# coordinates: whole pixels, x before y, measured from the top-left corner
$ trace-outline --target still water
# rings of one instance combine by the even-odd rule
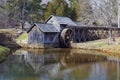
[[[13,53],[13,54],[9,56],[7,60],[0,64],[0,80],[120,80],[120,65],[119,61],[108,61],[106,57],[102,56],[94,55],[99,52],[95,52],[80,50],[74,49],[76,50],[64,49],[59,49],[35,50],[25,50],[21,49],[14,52]]]

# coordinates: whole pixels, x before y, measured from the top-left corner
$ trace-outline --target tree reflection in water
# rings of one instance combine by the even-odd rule
[[[44,49],[38,50],[32,50],[28,49],[30,50],[17,50],[13,55],[9,56],[8,60],[1,64],[0,67],[0,80],[57,80],[55,79],[60,80],[117,80],[117,74],[116,70],[115,70],[117,66],[115,62],[114,61],[112,65],[112,62],[106,61],[107,58],[103,56],[99,56],[94,54],[92,54],[89,52],[77,50],[65,49],[52,49],[42,50]],[[112,76],[113,78],[110,77]],[[119,68],[119,65],[118,66]]]

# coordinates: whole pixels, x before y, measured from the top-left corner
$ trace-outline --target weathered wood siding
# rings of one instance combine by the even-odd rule
[[[59,33],[45,33],[40,30],[40,29],[35,26],[36,27],[32,27],[34,28],[28,33],[28,43],[59,43]]]
[[[60,25],[54,17],[53,17],[46,23],[53,24],[56,28],[57,29],[60,31]]]
[[[28,34],[28,43],[44,43],[44,33],[43,32],[38,29],[40,28],[37,28],[36,26],[34,27],[33,28]]]
[[[59,37],[58,39],[59,35],[56,33],[45,33],[45,39],[44,37],[45,43],[54,43],[59,42]]]

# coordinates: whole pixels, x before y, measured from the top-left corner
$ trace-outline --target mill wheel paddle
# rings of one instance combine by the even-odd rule
[[[65,28],[65,30],[64,28],[60,35],[61,39],[60,37],[61,45],[64,47],[70,47],[70,42],[73,40],[74,34],[73,30],[69,28]]]

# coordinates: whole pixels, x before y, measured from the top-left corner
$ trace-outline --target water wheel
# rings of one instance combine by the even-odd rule
[[[62,47],[68,47],[66,48],[70,47],[70,42],[73,40],[74,34],[73,30],[69,28],[65,28],[65,30],[64,28],[60,35],[61,48]]]

